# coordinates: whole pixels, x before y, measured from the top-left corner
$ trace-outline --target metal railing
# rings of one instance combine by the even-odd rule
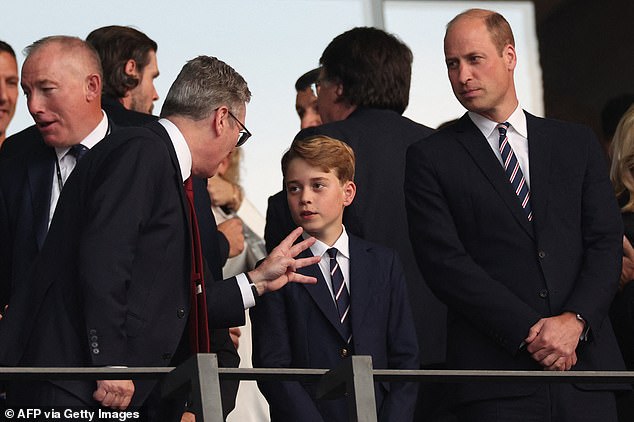
[[[198,422],[223,421],[220,388],[220,380],[244,380],[267,381],[275,380],[318,381],[317,399],[347,397],[350,422],[377,422],[377,417],[374,392],[374,382],[493,382],[582,383],[634,383],[634,372],[624,371],[569,371],[565,372],[533,371],[451,370],[373,370],[371,356],[352,356],[335,369],[243,368],[219,368],[215,354],[198,354],[177,367],[95,368],[29,368],[25,367],[13,368],[0,367],[0,380],[138,379],[156,379],[162,381],[162,394],[167,397],[184,389],[191,391],[192,410],[196,413]]]

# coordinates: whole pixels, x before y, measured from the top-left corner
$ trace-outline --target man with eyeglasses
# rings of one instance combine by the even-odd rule
[[[142,128],[125,128],[110,136],[81,161],[67,181],[47,238],[30,278],[31,293],[15,298],[0,325],[0,344],[12,346],[0,348],[0,366],[176,366],[194,353],[208,351],[209,339],[205,337],[205,322],[212,328],[244,325],[244,310],[255,305],[258,297],[292,282],[315,283],[315,279],[297,274],[294,270],[318,262],[315,258],[293,259],[296,255],[314,243],[313,238],[292,244],[301,234],[301,228],[289,236],[254,270],[220,282],[206,279],[188,185],[191,176],[208,177],[215,173],[220,162],[236,145],[244,143],[250,135],[244,126],[246,106],[251,94],[244,79],[227,64],[213,57],[199,56],[185,65],[168,93],[159,121]],[[131,409],[140,411],[146,421],[178,421],[186,409],[188,394],[180,393],[169,399],[161,399],[154,380],[100,380],[99,381],[21,382],[17,389],[8,390],[10,403],[31,407],[57,407]],[[200,409],[200,403],[191,403],[192,410]],[[14,318],[13,312],[25,318]]]
[[[316,68],[302,75],[295,83],[296,97],[296,101],[295,105],[297,113],[300,119],[300,128],[303,129],[310,127],[318,126],[322,124],[321,118],[318,111],[317,104],[316,82],[319,77],[320,69]]]

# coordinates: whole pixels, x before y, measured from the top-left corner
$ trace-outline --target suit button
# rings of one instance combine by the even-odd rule
[[[98,339],[98,337],[94,335],[90,338],[91,343],[92,342],[96,342]]]
[[[548,290],[544,289],[539,291],[539,297],[544,299],[545,298],[548,296]]]
[[[100,352],[101,351],[97,348],[93,348],[92,351],[93,354],[98,355]]]
[[[170,353],[164,353],[162,356],[163,360],[167,360],[168,361],[172,359],[172,354]]]
[[[340,355],[343,359],[344,358],[348,357],[350,353],[348,349],[344,347],[340,351]]]
[[[94,329],[90,329],[89,331],[89,335],[93,336],[97,334],[97,331]]]
[[[184,318],[185,314],[185,310],[181,308],[177,310],[177,317],[180,319]]]
[[[92,344],[91,342],[91,346],[92,348],[96,348],[98,347],[98,343],[97,342],[93,342]]]
[[[538,253],[539,258],[543,259],[544,258],[546,257],[546,253],[542,250],[539,250]]]

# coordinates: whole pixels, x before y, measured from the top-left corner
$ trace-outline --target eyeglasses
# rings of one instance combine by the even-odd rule
[[[246,143],[246,142],[252,135],[250,132],[240,120],[232,113],[228,109],[228,114],[236,121],[241,128],[240,132],[238,133],[240,134],[238,140],[235,147],[239,147]]]
[[[310,88],[312,93],[316,98],[318,95],[320,84],[321,82],[318,80],[313,83],[311,83]]]

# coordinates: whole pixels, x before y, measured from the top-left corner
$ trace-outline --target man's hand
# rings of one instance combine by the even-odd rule
[[[195,422],[196,419],[195,414],[194,414],[190,412],[184,412],[181,418],[181,422]]]
[[[244,238],[242,221],[239,218],[235,217],[217,225],[218,230],[224,234],[229,243],[229,258],[234,257],[240,254],[244,249]]]
[[[129,405],[135,390],[134,383],[130,380],[97,380],[97,390],[93,393],[93,397],[96,401],[100,402],[102,406],[121,410],[125,410]]]
[[[231,327],[233,328],[229,328],[229,332],[231,340],[234,345],[235,349],[238,350],[239,344],[239,339],[241,335],[241,331],[239,327]]]
[[[622,269],[620,278],[619,289],[622,290],[625,286],[628,283],[634,279],[634,249],[628,239],[623,235],[623,250]]]
[[[239,209],[242,201],[242,194],[239,187],[217,175],[207,180],[207,189],[213,205],[220,207],[224,206],[235,212]]]
[[[260,266],[248,273],[252,281],[255,285],[260,296],[267,292],[278,290],[289,282],[309,283],[310,284],[316,283],[316,278],[303,275],[295,272],[296,270],[319,262],[321,257],[311,257],[298,259],[294,259],[298,254],[311,246],[316,241],[312,237],[294,245],[292,244],[301,234],[303,229],[299,227],[292,232],[274,249],[270,253]]]
[[[562,371],[570,370],[577,363],[576,350],[581,335],[585,327],[583,323],[576,318],[576,315],[571,312],[566,312],[555,317],[543,318],[529,329],[529,333],[525,340],[527,344],[527,350],[531,355],[533,359],[540,363],[544,369]]]

